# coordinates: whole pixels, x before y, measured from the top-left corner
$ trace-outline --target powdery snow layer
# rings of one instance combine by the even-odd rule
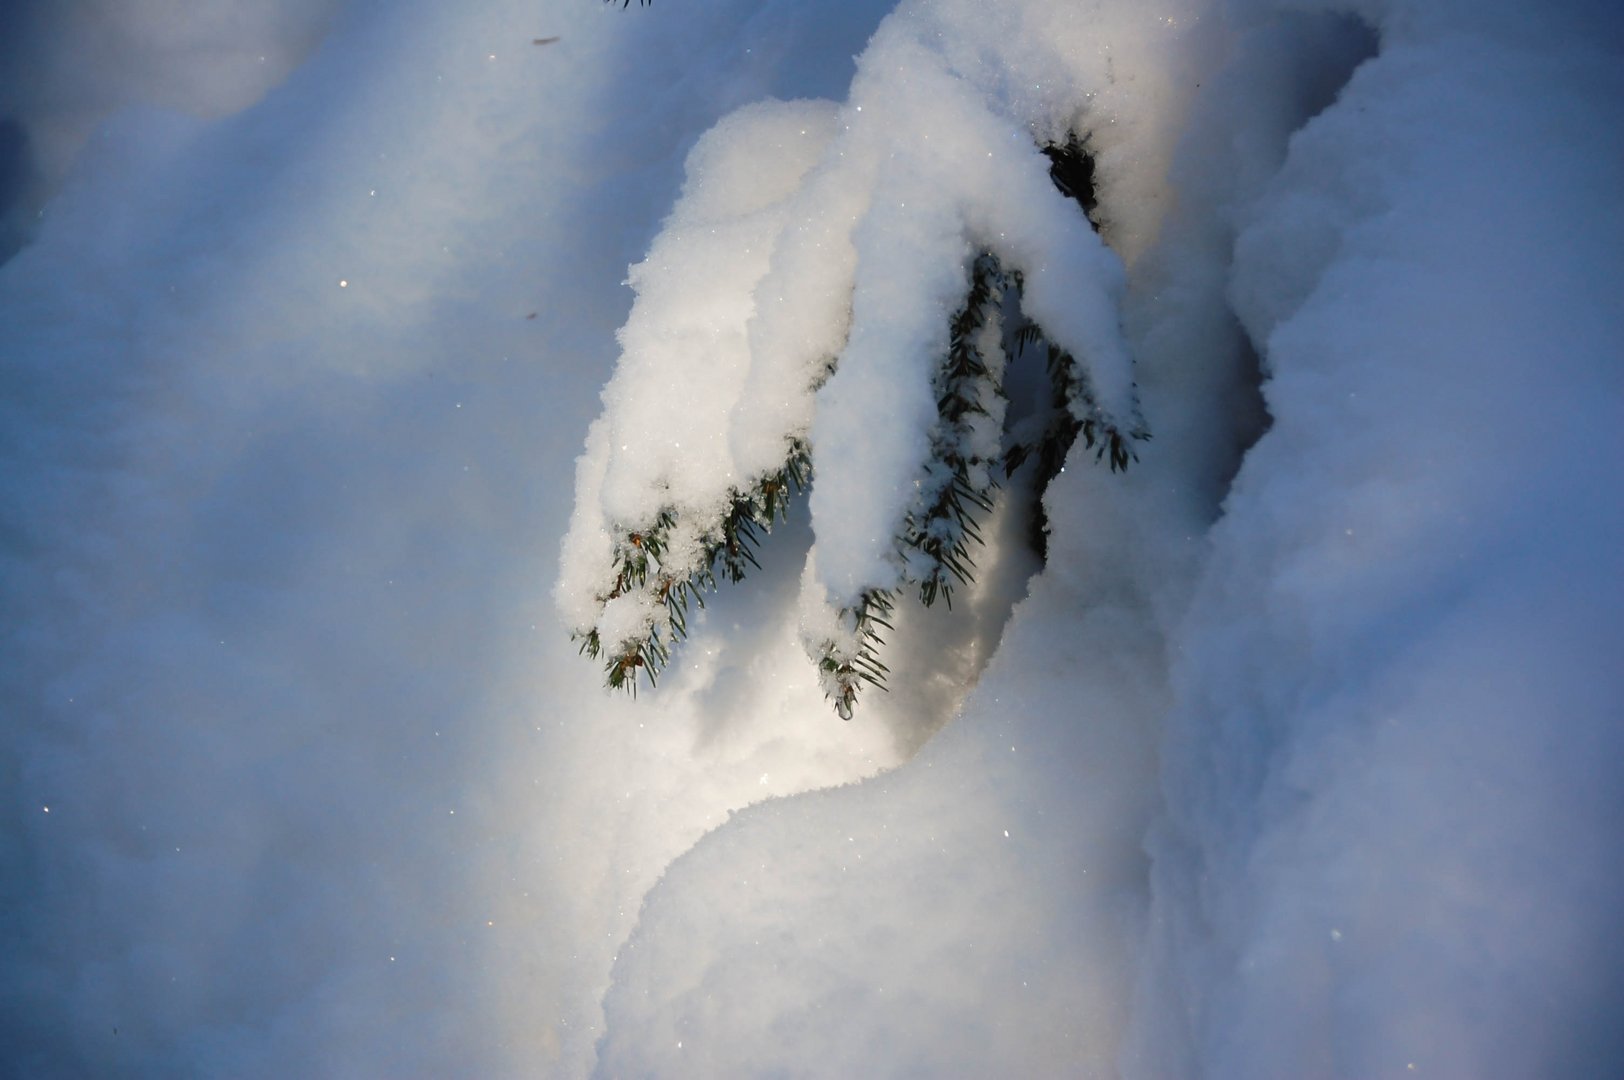
[[[889,4],[787,0],[619,6],[308,2],[172,21],[156,5],[22,4],[10,55],[84,58],[41,81],[0,81],[3,106],[60,147],[61,188],[0,274],[0,1046],[0,1059],[24,1076],[1200,1075],[1301,1077],[1614,1075],[1624,1070],[1616,912],[1624,908],[1620,447],[1624,32],[1613,4],[1424,0],[906,4],[857,67]],[[873,570],[828,520],[880,520],[922,427],[893,421],[931,382],[922,360],[974,249],[1002,230],[1009,260],[1058,260],[1048,319],[1119,333],[1154,440],[1125,477],[1077,457],[1049,490],[1049,562],[1004,630],[1034,562],[1018,498],[993,515],[980,581],[947,611],[902,608],[886,656],[894,683],[845,725],[831,716],[798,641],[819,590]],[[716,594],[657,693],[610,699],[553,619],[546,596],[576,489],[648,505],[648,483],[712,499],[718,478],[772,465],[789,427],[822,441],[819,505],[794,510],[748,583]],[[1082,122],[1097,158],[1103,250],[1049,188],[1033,143]],[[794,380],[851,340],[865,343],[839,420]],[[867,407],[886,417],[873,467],[836,435]],[[597,498],[579,501],[568,546],[614,524]],[[89,140],[59,106],[78,95],[107,120]],[[640,458],[610,480],[614,449],[638,439]],[[81,41],[142,41],[107,61]],[[926,177],[955,195],[915,204]]]
[[[1275,425],[1248,456],[1218,524],[1192,607],[1172,632],[1174,705],[1163,738],[1168,815],[1152,836],[1154,900],[1136,1047],[1151,1072],[1208,1069],[1227,1075],[1602,1075],[1618,1069],[1624,1039],[1599,1017],[1620,1003],[1624,954],[1609,926],[1624,897],[1620,715],[1624,516],[1617,498],[1624,310],[1608,292],[1624,270],[1624,146],[1615,117],[1624,81],[1617,16],[1587,21],[1551,13],[1442,20],[1382,14],[1382,54],[1356,73],[1336,104],[1295,136],[1283,168],[1243,218],[1229,294],[1272,374],[1264,390]]]
[[[706,127],[762,94],[838,94],[881,9],[855,4],[831,14],[779,2],[621,12],[592,2],[552,9],[497,0],[470,4],[349,4],[309,59],[254,108],[215,122],[141,107],[116,113],[97,133],[30,243],[0,269],[0,635],[0,905],[0,1060],[26,1076],[578,1076],[588,1071],[611,961],[644,891],[668,861],[735,806],[873,773],[923,737],[909,725],[939,708],[900,701],[891,720],[856,731],[831,723],[794,642],[793,559],[699,627],[687,668],[658,701],[609,701],[553,622],[545,598],[567,512],[571,470],[627,308],[621,282],[677,191],[683,157]]]
[[[1124,568],[1098,538],[1120,527],[1095,518],[1093,534],[1070,514],[1058,524],[1055,560],[1004,636],[1000,654],[959,717],[904,767],[860,786],[777,801],[739,815],[676,862],[649,896],[634,937],[619,956],[597,1068],[600,1076],[851,1075],[1109,1075],[1128,1019],[1135,951],[1145,907],[1145,856],[1139,843],[1156,802],[1154,719],[1165,707],[1161,644],[1141,595],[1122,589]],[[1069,471],[1060,485],[1073,505],[1095,497],[1109,503],[1112,478]]]

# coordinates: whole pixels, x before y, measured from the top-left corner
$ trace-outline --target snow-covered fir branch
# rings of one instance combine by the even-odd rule
[[[851,627],[837,646],[812,645],[813,659],[825,673],[867,654],[869,614],[905,586],[917,586],[926,604],[972,579],[978,515],[991,508],[997,463],[1029,451],[1004,447],[1002,306],[1013,291],[1029,341],[1042,336],[1062,412],[1040,443],[1059,458],[1078,434],[1117,470],[1133,458],[1132,440],[1144,436],[1117,314],[1124,270],[1085,214],[1091,168],[1079,169],[1095,72],[1071,71],[1058,92],[1033,97],[1006,84],[1004,67],[965,52],[985,49],[987,9],[908,4],[883,25],[863,57],[847,103],[768,103],[740,111],[706,136],[690,155],[683,195],[631,280],[638,297],[621,336],[623,354],[582,462],[557,598],[586,654],[605,660],[608,685],[633,688],[639,675],[655,679],[686,630],[688,610],[722,576],[737,581],[752,561],[749,550],[815,468],[812,516],[820,572],[811,584]],[[1002,45],[1023,63],[1035,40]],[[850,680],[829,695],[850,706]]]

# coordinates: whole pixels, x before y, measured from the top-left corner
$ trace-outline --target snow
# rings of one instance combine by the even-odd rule
[[[1618,783],[1581,763],[1617,753],[1616,627],[1601,613],[1617,603],[1618,513],[1604,503],[1622,447],[1615,430],[1617,325],[1589,290],[1624,222],[1602,193],[1619,183],[1618,156],[1595,160],[1582,132],[1598,130],[1617,64],[1569,41],[1554,55],[1522,34],[1499,41],[1442,30],[1418,39],[1384,41],[1381,56],[1356,72],[1336,104],[1294,137],[1284,167],[1244,218],[1230,291],[1249,334],[1268,345],[1270,431],[1249,454],[1219,521],[1170,674],[1179,696],[1164,736],[1169,816],[1156,832],[1152,956],[1180,958],[1152,976],[1161,994],[1188,1000],[1175,981],[1203,986],[1181,1053],[1160,1067],[1280,1076],[1325,1068],[1347,1075],[1386,1075],[1409,1066],[1456,1076],[1605,1071],[1619,1044],[1582,1017],[1616,992],[1616,952],[1596,920],[1618,897],[1621,867],[1606,822],[1617,811]],[[1144,1046],[1169,1051],[1166,1026],[1140,1023]],[[1519,973],[1491,993],[1478,983]]]
[[[576,456],[626,310],[618,285],[674,195],[688,145],[717,118],[763,93],[834,93],[849,76],[849,61],[795,67],[810,13],[782,4],[736,34],[741,5],[700,18],[598,8],[540,16],[524,4],[352,6],[306,64],[255,107],[211,123],[147,110],[115,114],[26,247],[0,269],[7,394],[4,408],[5,834],[4,1059],[35,1075],[517,1075],[588,1070],[612,957],[661,866],[737,806],[893,765],[916,708],[860,732],[833,729],[812,680],[776,676],[802,666],[791,621],[764,633],[772,592],[717,607],[663,701],[662,720],[600,696],[597,678],[556,628],[547,600]],[[880,14],[852,11],[817,26],[828,56],[854,54]]]
[[[1098,408],[1127,428],[1134,412],[1131,367],[1118,325],[1123,270],[1076,207],[1053,187],[1037,139],[1085,109],[1103,75],[1085,53],[1079,70],[1064,70],[1068,96],[1012,94],[988,72],[1005,73],[1017,57],[1041,55],[1040,66],[1061,67],[1045,24],[1020,26],[1023,5],[909,5],[887,20],[864,53],[844,106],[757,107],[714,129],[690,156],[685,194],[630,281],[639,296],[621,336],[622,358],[604,401],[611,434],[592,449],[609,455],[602,484],[582,488],[560,586],[560,603],[577,630],[594,597],[616,608],[614,535],[644,531],[666,510],[702,537],[737,496],[783,465],[790,444],[810,441],[818,484],[811,499],[822,586],[840,608],[854,608],[865,593],[899,586],[904,565],[894,544],[930,456],[936,413],[933,375],[947,347],[947,323],[964,298],[972,259],[984,248],[1027,277],[1026,310],[1059,345],[1081,358]],[[697,549],[662,560],[662,569],[684,579],[702,568]],[[959,71],[954,60],[972,41],[995,51]],[[615,633],[597,627],[604,640],[621,640],[636,621],[605,611]],[[1010,33],[987,38],[988,18],[1010,20]],[[658,610],[644,603],[650,629]]]
[[[1612,925],[1624,904],[1621,470],[1624,26],[1611,3],[1261,0],[1062,4],[1036,2],[604,4],[218,3],[183,23],[164,5],[16,4],[0,110],[24,136],[0,180],[0,441],[0,906],[0,1057],[26,1075],[478,1076],[692,1075],[1504,1076],[1617,1074],[1624,962]],[[936,430],[935,359],[981,249],[1025,270],[1025,310],[1084,362],[1102,403],[1141,410],[1155,437],[1125,475],[1077,454],[1047,492],[1048,562],[1039,570],[1018,482],[985,524],[978,579],[947,611],[900,604],[884,655],[892,687],[836,720],[802,642],[838,638],[854,589],[895,580],[894,532]],[[606,557],[621,531],[676,508],[672,565],[691,565],[728,490],[783,464],[787,435],[810,438],[817,480],[760,550],[761,570],[709,597],[656,691],[611,698],[568,630],[635,636],[649,624],[646,593],[599,605]],[[1100,235],[1051,187],[1038,145],[1080,126],[1097,158]]]

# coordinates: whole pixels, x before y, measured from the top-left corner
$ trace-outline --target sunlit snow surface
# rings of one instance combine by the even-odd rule
[[[895,42],[937,19],[994,106],[1029,117],[1090,79],[1105,238],[1127,267],[1119,314],[1154,441],[1125,478],[1076,459],[1050,490],[1050,562],[998,637],[1030,564],[1013,517],[998,524],[987,585],[958,612],[907,616],[892,695],[836,721],[796,643],[801,565],[827,502],[775,532],[761,574],[715,598],[658,694],[612,700],[568,641],[550,602],[582,448],[621,347],[662,327],[628,318],[627,267],[670,252],[715,273],[672,276],[665,308],[701,333],[734,326],[745,277],[809,280],[795,267],[714,259],[695,224],[750,228],[728,180],[709,207],[678,201],[696,143],[722,165],[744,140],[827,125],[880,78],[881,50],[852,63],[891,5],[851,3],[314,3],[212,6],[183,29],[162,5],[19,4],[0,104],[25,139],[10,161],[18,253],[0,267],[0,1058],[16,1075],[297,1076],[867,1075],[1580,1076],[1623,1071],[1623,762],[1624,384],[1624,33],[1614,4],[1428,3],[904,3],[887,32]],[[783,334],[828,333],[789,297]],[[857,459],[829,500],[865,499]],[[861,258],[899,258],[877,235],[856,246]],[[759,342],[721,335],[719,359]]]

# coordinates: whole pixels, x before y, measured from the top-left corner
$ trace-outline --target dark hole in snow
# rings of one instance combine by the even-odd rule
[[[1095,165],[1093,156],[1086,149],[1086,138],[1079,137],[1075,132],[1069,132],[1064,141],[1050,143],[1042,147],[1042,152],[1050,161],[1050,177],[1057,189],[1064,195],[1078,203],[1097,230],[1099,225],[1096,215],[1098,203],[1095,185]]]

